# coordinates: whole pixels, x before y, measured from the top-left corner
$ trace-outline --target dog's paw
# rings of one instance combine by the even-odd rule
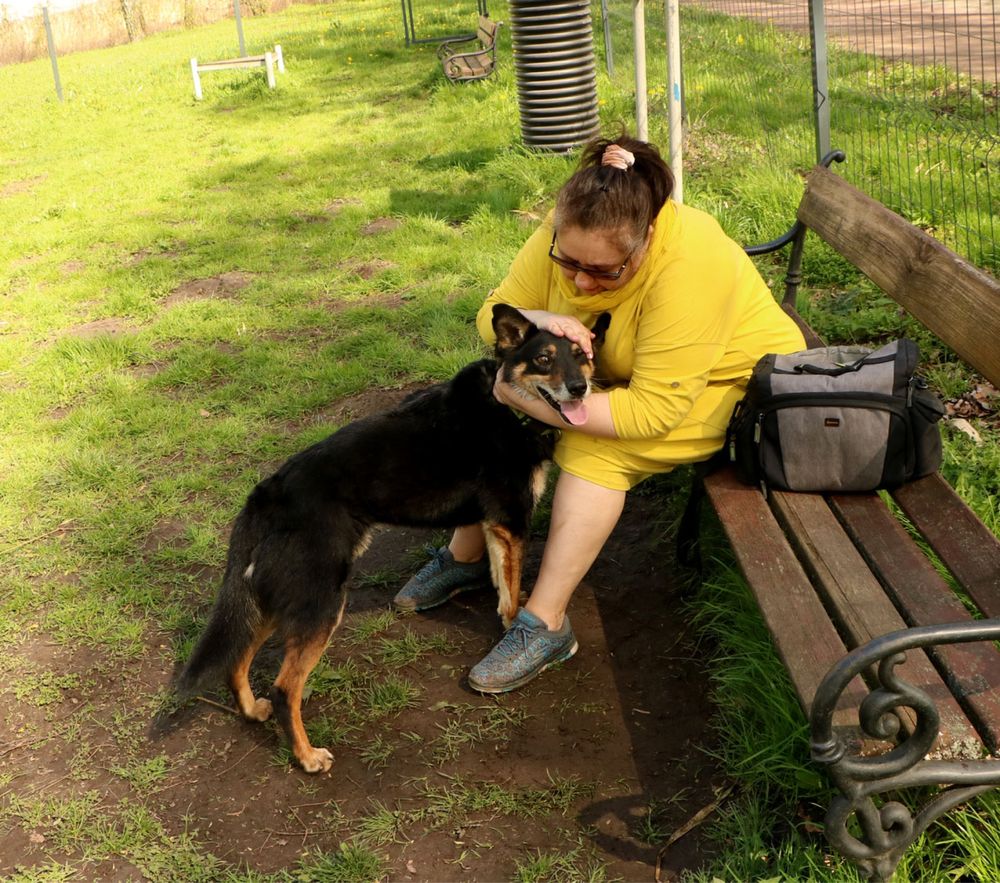
[[[272,714],[272,702],[267,699],[261,698],[255,700],[251,710],[245,715],[248,720],[263,722],[269,719]]]
[[[312,774],[329,771],[333,763],[333,755],[329,750],[321,748],[310,748],[304,757],[299,758],[300,763],[305,772]]]

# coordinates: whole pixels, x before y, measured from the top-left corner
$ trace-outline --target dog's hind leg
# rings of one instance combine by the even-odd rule
[[[274,626],[269,623],[258,627],[250,643],[236,660],[229,674],[228,682],[240,711],[247,720],[266,721],[272,714],[272,703],[267,698],[255,698],[249,680],[249,671],[254,658],[261,647],[274,630]]]
[[[342,621],[347,593],[343,593],[340,607],[335,620],[304,637],[294,636],[287,641],[283,664],[271,689],[271,698],[275,714],[289,740],[293,754],[305,771],[309,773],[325,772],[332,768],[333,754],[325,748],[314,748],[310,743],[303,724],[301,713],[302,695],[307,678],[322,656],[333,633]]]
[[[491,575],[499,595],[498,611],[505,627],[509,627],[519,607],[524,545],[524,538],[516,535],[508,528],[492,522],[482,522],[491,568]]]

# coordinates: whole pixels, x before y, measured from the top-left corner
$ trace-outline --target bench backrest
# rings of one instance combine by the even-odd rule
[[[818,166],[808,174],[806,191],[799,206],[797,218],[840,253],[994,385],[1000,386],[1000,283],[828,169]]]
[[[488,49],[492,48],[495,42],[497,31],[499,27],[499,22],[495,22],[487,16],[480,16],[477,31],[477,37],[482,44],[484,48]]]

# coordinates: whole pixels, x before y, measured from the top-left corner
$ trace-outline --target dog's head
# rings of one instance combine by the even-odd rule
[[[556,410],[565,422],[572,425],[581,425],[587,421],[587,410],[583,401],[590,391],[594,365],[579,345],[566,338],[538,329],[517,310],[504,304],[496,304],[493,309],[493,327],[496,334],[496,354],[499,361],[502,379],[526,398],[539,398]],[[595,353],[603,341],[610,321],[610,313],[601,313],[593,328]]]

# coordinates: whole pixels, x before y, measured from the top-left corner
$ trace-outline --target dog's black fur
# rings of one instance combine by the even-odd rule
[[[493,324],[497,335],[496,358],[471,363],[449,381],[410,396],[398,408],[357,421],[294,456],[251,492],[233,527],[225,576],[209,623],[177,681],[178,694],[189,695],[211,675],[224,672],[244,717],[265,721],[273,711],[288,736],[294,756],[308,773],[328,770],[333,762],[329,750],[311,747],[302,724],[300,707],[304,685],[343,615],[346,597],[343,587],[354,559],[364,551],[370,527],[378,523],[446,527],[481,523],[485,530],[493,580],[500,595],[499,611],[507,624],[517,611],[522,557],[531,511],[544,485],[544,471],[552,454],[555,434],[541,422],[523,419],[492,396],[497,371],[525,397],[546,399],[552,407],[581,400],[588,393],[593,366],[577,344],[535,328],[515,309],[500,304],[494,308]],[[255,699],[247,677],[255,654],[272,633],[284,644],[284,662],[267,699]],[[595,345],[600,344],[610,318],[604,313],[595,326]]]

